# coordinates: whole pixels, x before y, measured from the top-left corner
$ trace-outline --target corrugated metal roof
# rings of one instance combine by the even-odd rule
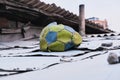
[[[3,2],[1,3],[5,2],[3,3],[16,7],[14,6],[18,7],[17,6],[22,9],[25,8],[26,8],[25,10],[29,9],[30,10],[37,11],[50,17],[54,17],[55,19],[56,20],[57,20],[64,24],[73,24],[70,26],[78,27],[79,23],[79,21],[78,23],[79,19],[77,15],[72,13],[72,12],[69,11],[64,9],[64,8],[59,7],[54,4],[47,4],[38,0],[15,0],[17,1],[13,0],[2,0]],[[86,26],[92,28],[92,29],[96,29],[102,32],[112,32],[112,31],[108,29],[104,30],[101,25],[93,23],[93,22],[86,20]],[[15,5],[11,3],[15,3],[17,5]]]
[[[63,9],[65,8],[57,7],[54,3],[50,5],[51,4],[47,4],[43,2],[42,2],[39,0],[34,0],[26,1],[28,0],[24,1],[26,0],[22,1],[20,1],[29,5],[33,5],[32,6],[46,12],[50,14],[54,14],[53,13],[64,17],[65,18],[73,21],[78,23],[79,18],[78,17],[77,15],[72,13],[73,12],[68,12],[70,11]],[[86,20],[86,24],[93,27],[97,28],[101,28],[99,29],[107,32],[112,32],[108,30],[104,30],[102,26],[98,24],[96,24],[88,20]],[[37,6],[36,7],[36,5],[37,5]]]

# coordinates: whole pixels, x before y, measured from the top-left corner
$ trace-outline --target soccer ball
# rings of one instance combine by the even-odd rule
[[[58,24],[58,26],[56,22],[52,22],[54,23],[51,23],[44,28],[41,32],[40,37],[40,49],[43,51],[64,51],[80,45],[81,41],[82,43],[82,38],[79,34],[78,32],[77,32],[72,28],[68,26],[62,24]]]

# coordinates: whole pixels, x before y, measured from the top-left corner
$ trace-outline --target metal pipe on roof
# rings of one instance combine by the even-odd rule
[[[81,36],[85,36],[86,35],[85,32],[86,32],[85,29],[85,15],[84,4],[81,4],[79,7],[79,34],[80,32]]]

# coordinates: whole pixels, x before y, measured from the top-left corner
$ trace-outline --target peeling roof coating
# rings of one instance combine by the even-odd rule
[[[111,32],[110,34],[105,34],[109,36],[104,36],[104,34],[98,34],[102,36],[101,37],[97,37],[99,35],[94,35],[95,37],[89,37],[92,35],[90,35],[87,37],[83,38],[83,42],[78,48],[71,50],[63,52],[43,52],[39,50],[39,42],[38,38],[36,39],[27,39],[19,40],[11,42],[0,42],[0,80],[27,80],[25,79],[31,80],[35,79],[36,80],[42,79],[43,80],[71,80],[75,79],[76,80],[119,80],[119,73],[120,75],[119,66],[120,64],[118,63],[119,64],[110,65],[107,61],[108,56],[111,52],[115,53],[120,56],[120,43],[119,38],[120,40],[120,36],[118,33],[114,33],[114,36],[111,36]]]

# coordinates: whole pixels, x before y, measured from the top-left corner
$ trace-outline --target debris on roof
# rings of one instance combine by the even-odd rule
[[[111,36],[113,33],[109,33],[111,34],[99,34],[99,36],[95,34],[93,38],[91,35],[87,35],[89,36],[83,38],[83,42],[82,43],[79,47],[63,52],[44,52],[40,51],[39,46],[39,40],[38,38],[24,39],[11,42],[0,42],[0,79],[3,80],[27,80],[25,79],[33,80],[33,79],[56,80],[56,78],[59,80],[69,80],[74,79],[78,80],[82,79],[87,80],[111,80],[116,79],[114,80],[119,80],[119,64],[110,65],[107,61],[108,56],[111,52],[115,53],[119,55],[120,49],[120,37],[119,33],[114,33],[114,35],[115,36]],[[106,35],[108,36],[103,36]]]

